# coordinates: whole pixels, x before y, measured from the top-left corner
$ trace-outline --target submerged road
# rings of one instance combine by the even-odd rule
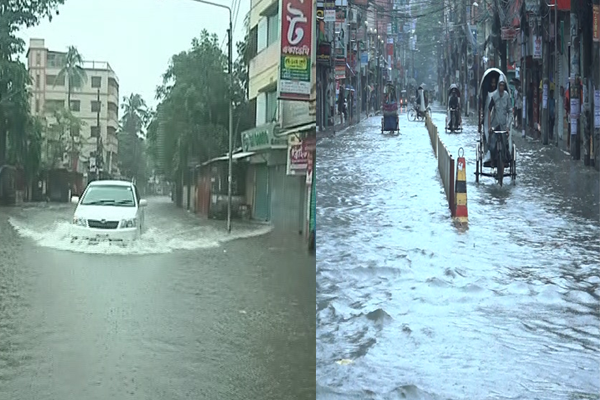
[[[200,221],[178,209],[166,198],[150,199],[146,217],[149,228],[140,242],[128,249],[115,246],[71,244],[66,234],[73,208],[68,205],[35,205],[24,208],[0,209],[0,399],[57,399],[64,400],[99,399],[314,399],[315,383],[314,257],[310,257],[298,236],[289,237],[267,233],[267,229],[233,223],[232,239],[226,234],[223,221]]]
[[[575,399],[600,399],[600,281],[599,174],[569,160],[560,150],[516,138],[519,153],[516,184],[500,187],[489,177],[476,184],[474,174],[476,127],[466,124],[463,134],[444,134],[444,114],[433,114],[442,138],[456,159],[459,146],[464,148],[467,161],[469,229],[461,232],[453,226],[425,123],[408,122],[405,113],[400,116],[402,134],[398,138],[381,135],[379,116],[318,142],[317,185],[317,214],[319,229],[317,253],[317,399]]]

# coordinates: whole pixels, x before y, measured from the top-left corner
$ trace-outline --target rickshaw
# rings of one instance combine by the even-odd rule
[[[456,92],[459,100],[458,107],[453,108],[452,109],[448,103],[447,111],[445,127],[446,134],[449,130],[452,133],[458,131],[462,132],[462,118],[460,110],[460,89],[456,84],[452,84],[449,89],[449,94]]]
[[[408,94],[406,89],[400,91],[399,102],[400,112],[402,112],[402,108],[407,109],[409,102]]]
[[[415,93],[414,101],[412,101],[408,111],[407,116],[408,120],[412,122],[415,121],[425,121],[426,117],[431,114],[431,109],[429,105],[425,100],[426,92],[427,91],[423,90],[423,96],[421,100],[425,105],[425,112],[419,112],[419,107],[417,103],[417,98]],[[424,83],[418,87],[424,89]]]
[[[400,134],[398,110],[398,101],[397,99],[394,85],[390,83],[387,83],[384,89],[384,102],[382,105],[382,116],[381,129],[382,135],[384,132],[388,132]]]
[[[479,137],[477,142],[476,157],[476,182],[479,183],[480,176],[486,176],[495,178],[502,187],[506,167],[508,167],[508,174],[514,184],[516,177],[516,147],[512,140],[512,133],[510,128],[506,131],[494,129],[490,131],[488,126],[489,106],[493,90],[497,88],[492,87],[492,81],[499,82],[501,75],[506,83],[507,81],[505,74],[500,70],[496,68],[489,68],[484,73],[479,86],[478,107],[478,129]],[[496,144],[493,149],[488,149],[485,132],[490,132],[489,135],[495,135]],[[488,150],[491,152],[491,158],[489,162],[484,163],[483,159]],[[483,167],[495,170],[490,173],[483,172]],[[510,90],[506,84],[506,95],[511,96]],[[510,119],[507,126],[510,127]]]

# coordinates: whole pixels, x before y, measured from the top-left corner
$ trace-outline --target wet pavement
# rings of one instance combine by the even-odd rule
[[[154,198],[149,201],[146,218],[148,229],[138,244],[129,246],[71,244],[66,234],[73,206],[40,204],[23,208],[0,209],[0,399],[243,399],[314,399],[315,381],[314,257],[309,256],[301,239],[270,232],[268,228],[234,222],[231,237],[225,231],[223,221],[202,221],[179,210],[166,198]]]
[[[453,225],[427,132],[422,122],[408,122],[405,113],[400,116],[402,135],[393,137],[380,134],[380,116],[318,142],[317,187],[318,238],[317,253],[317,399],[600,399],[600,280],[599,173],[570,160],[561,150],[518,137],[517,181],[500,187],[489,177],[475,184],[474,170],[476,127],[466,125],[463,134],[446,134],[443,129],[445,114],[433,113],[442,139],[456,159],[459,147],[464,147],[467,166],[469,230],[459,230]]]

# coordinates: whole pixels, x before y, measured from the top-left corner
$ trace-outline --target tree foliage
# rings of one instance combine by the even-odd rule
[[[144,141],[146,134],[146,130],[150,119],[153,114],[148,108],[144,99],[138,94],[131,93],[128,97],[124,95],[121,107],[124,112],[121,121],[121,129],[118,134],[119,146],[119,168],[122,175],[129,178],[133,178],[138,182],[145,182],[148,174],[146,166],[147,162],[146,155],[146,147]]]
[[[416,22],[415,34],[417,37],[416,47],[418,51],[414,52],[414,66],[417,73],[416,79],[418,84],[424,83],[435,84],[437,72],[437,49],[438,41],[442,41],[442,34],[443,8],[438,2],[432,1],[427,3],[420,2],[417,10],[413,5],[413,15],[420,15]],[[432,79],[428,79],[431,74]]]
[[[64,4],[64,0],[31,0],[25,1],[7,0],[1,2],[0,7],[0,165],[9,162],[24,167],[29,184],[37,174],[41,163],[42,125],[41,121],[31,116],[29,102],[30,94],[28,87],[31,83],[28,73],[24,64],[17,60],[17,56],[24,51],[25,43],[17,34],[20,28],[36,26],[42,18],[49,18],[58,13],[57,6]]]
[[[237,48],[241,55],[233,65],[233,87],[230,86],[226,54],[220,49],[217,36],[203,30],[198,38],[193,38],[191,49],[174,55],[167,70],[163,76],[163,82],[157,89],[157,98],[160,102],[154,116],[148,126],[148,151],[157,167],[172,178],[178,175],[187,162],[192,158],[204,161],[228,151],[228,128],[230,93],[231,87],[233,102],[234,139],[240,131],[253,125],[252,110],[247,101],[249,52],[244,43],[238,43]]]

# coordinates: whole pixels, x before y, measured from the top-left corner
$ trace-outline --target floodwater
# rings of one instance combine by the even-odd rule
[[[314,369],[315,321],[313,311],[315,297],[314,262],[296,233],[290,237],[270,231],[269,227],[233,222],[232,234],[227,234],[224,221],[204,221],[175,208],[168,198],[150,198],[146,216],[147,230],[139,242],[129,246],[70,242],[67,226],[75,206],[38,204],[20,208],[0,209],[0,399],[172,399],[312,399],[315,392]]]
[[[475,184],[474,168],[476,128],[466,122],[463,134],[446,134],[443,130],[445,115],[434,112],[434,122],[454,158],[462,146],[466,157],[469,225],[466,231],[453,225],[427,131],[422,122],[408,122],[405,113],[400,116],[402,134],[396,138],[380,134],[380,117],[373,117],[332,137],[319,140],[317,171],[317,214],[319,229],[317,251],[317,399],[600,399],[600,279],[599,174],[566,157],[558,148],[542,146],[519,137],[514,140],[519,150],[515,185],[507,178],[502,188],[489,177]]]

